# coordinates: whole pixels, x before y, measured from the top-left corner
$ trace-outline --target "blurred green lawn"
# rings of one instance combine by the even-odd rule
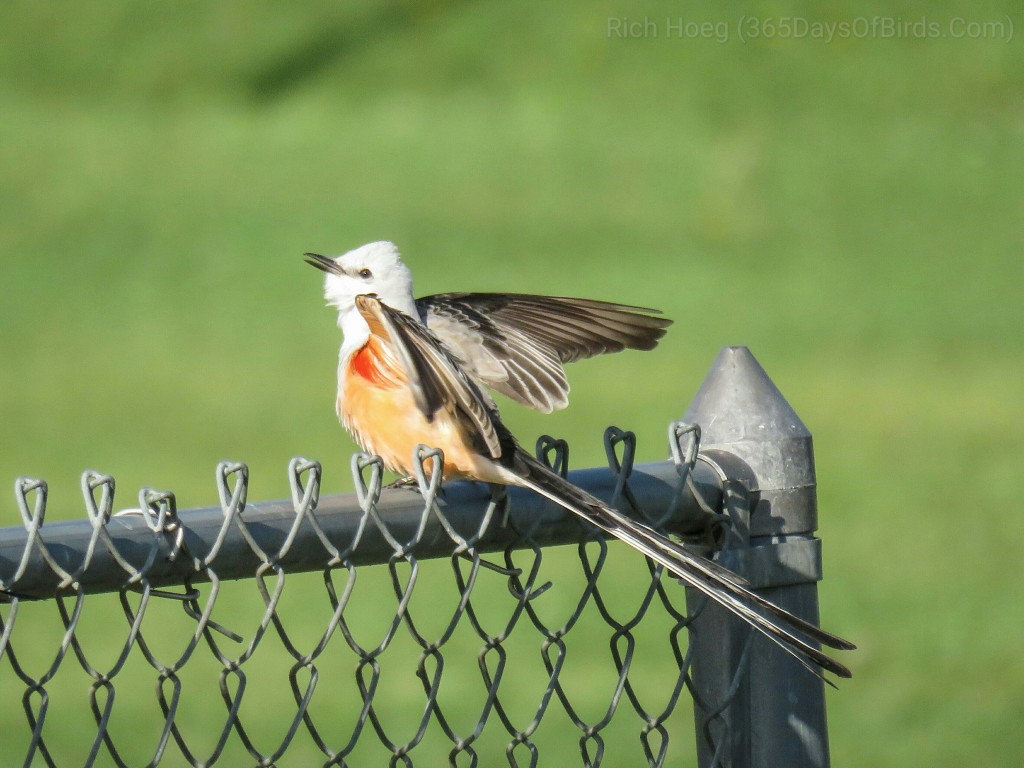
[[[956,19],[1010,23],[1014,39],[738,39],[739,18],[866,19],[895,12],[885,4],[748,3],[733,10],[673,3],[418,3],[124,2],[12,2],[0,6],[0,425],[0,478],[9,486],[19,474],[48,479],[53,518],[82,517],[78,473],[93,466],[118,477],[118,506],[129,506],[142,485],[176,491],[181,508],[212,503],[214,464],[225,457],[251,464],[251,500],[284,497],[287,459],[300,454],[323,460],[327,491],[347,490],[350,442],[335,423],[332,405],[338,332],[302,251],[337,253],[372,239],[395,239],[417,276],[417,290],[514,290],[590,296],[661,307],[677,324],[655,353],[587,362],[573,368],[573,407],[547,418],[506,407],[506,422],[528,442],[543,431],[570,439],[575,467],[602,462],[600,433],[609,422],[638,432],[641,461],[665,456],[664,426],[683,411],[721,345],[748,344],[814,433],[827,572],[820,593],[825,624],[862,646],[848,658],[856,677],[828,698],[833,764],[888,766],[1018,765],[1022,753],[1024,596],[1017,501],[1024,453],[1024,225],[1024,89],[1023,20],[1017,3],[904,3],[902,20],[928,18],[948,33]],[[728,40],[670,37],[664,19],[727,22]],[[652,19],[657,33],[626,40],[609,33],[609,18]],[[4,694],[0,724],[24,723],[19,702]],[[0,506],[4,524],[18,524],[10,495]]]

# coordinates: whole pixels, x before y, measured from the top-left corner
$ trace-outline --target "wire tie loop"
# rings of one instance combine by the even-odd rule
[[[567,478],[569,465],[569,445],[566,440],[543,434],[536,440],[535,453],[537,459],[547,467],[563,478]]]
[[[637,512],[641,512],[640,506],[628,483],[634,464],[636,448],[636,437],[633,431],[624,431],[614,426],[609,426],[604,432],[604,441],[606,456],[610,470],[616,479],[616,485],[610,502],[613,506],[624,497],[632,509]],[[623,453],[620,461],[617,452],[617,448],[620,443],[623,447]]]

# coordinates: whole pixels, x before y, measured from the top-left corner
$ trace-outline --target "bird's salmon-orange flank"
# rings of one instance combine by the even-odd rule
[[[404,371],[376,336],[372,337],[350,356],[349,363],[340,370],[339,390],[345,394],[338,397],[337,411],[343,424],[367,452],[379,456],[387,468],[402,475],[414,474],[413,457],[417,445],[441,447],[444,455],[443,475],[446,479],[470,477],[483,480],[488,467],[480,462],[478,454],[464,439],[465,433],[452,425],[451,419],[442,414],[429,419],[418,407]]]
[[[782,609],[748,589],[742,578],[623,514],[559,476],[524,451],[502,422],[487,387],[544,413],[566,406],[569,389],[562,364],[591,356],[628,349],[653,349],[671,322],[652,309],[585,299],[498,293],[450,293],[414,299],[411,274],[392,243],[376,241],[335,258],[307,253],[307,262],[326,273],[324,296],[338,311],[338,322],[343,334],[338,371],[337,412],[340,420],[366,452],[378,455],[389,469],[402,474],[413,474],[416,448],[423,444],[443,451],[445,479],[464,478],[531,489],[643,553],[759,630],[817,674],[824,670],[849,678],[850,670],[821,651],[819,644],[846,651],[854,645]]]

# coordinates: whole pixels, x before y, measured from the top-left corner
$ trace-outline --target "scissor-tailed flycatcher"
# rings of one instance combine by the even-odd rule
[[[442,450],[444,478],[463,478],[529,488],[634,547],[768,636],[810,668],[811,662],[844,678],[851,672],[810,643],[816,641],[841,650],[855,646],[787,612],[747,589],[742,578],[629,518],[554,473],[523,449],[503,424],[485,385],[544,413],[566,405],[568,389],[561,363],[626,348],[651,349],[671,322],[649,314],[654,310],[587,300],[515,294],[445,294],[414,299],[411,274],[392,243],[370,243],[334,259],[306,253],[307,262],[325,272],[325,298],[339,310],[339,325],[343,333],[338,372],[337,414],[365,451],[378,455],[390,470],[411,475],[416,447],[421,444]]]

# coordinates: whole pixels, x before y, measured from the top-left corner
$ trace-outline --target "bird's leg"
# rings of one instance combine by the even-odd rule
[[[385,486],[388,490],[399,489],[414,489],[418,487],[418,483],[415,476],[409,475],[397,479]]]

